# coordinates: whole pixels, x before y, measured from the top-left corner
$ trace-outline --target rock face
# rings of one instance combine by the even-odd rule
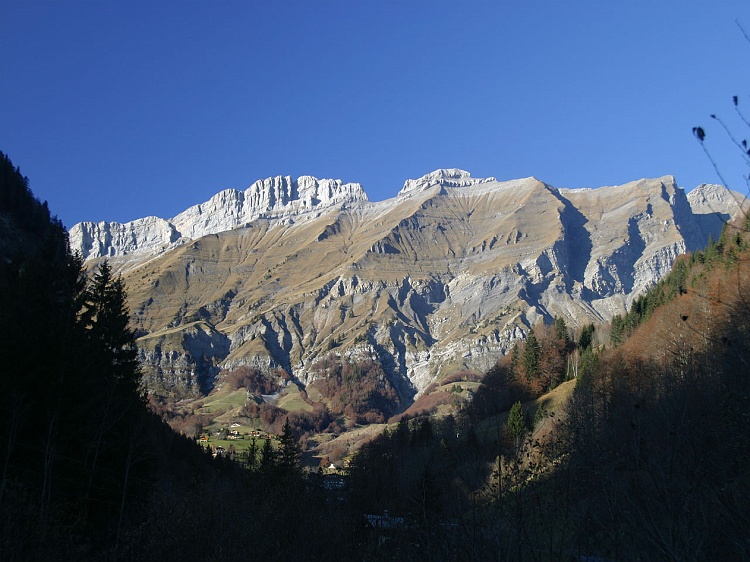
[[[496,182],[495,178],[472,178],[468,172],[454,168],[452,169],[440,169],[426,175],[416,180],[407,179],[398,195],[402,197],[417,193],[436,186],[447,187],[465,187],[478,184]]]
[[[718,240],[723,226],[728,220],[742,212],[748,212],[748,201],[742,195],[728,190],[721,185],[709,184],[702,184],[688,193],[688,199],[695,217],[696,224],[700,231],[703,239],[707,239],[710,234],[714,240]]]
[[[127,223],[85,222],[74,225],[70,231],[70,243],[72,251],[78,251],[85,259],[122,256],[130,254],[147,253],[152,254],[166,251],[179,243],[195,239],[205,235],[227,231],[264,216],[277,218],[292,215],[299,215],[348,202],[367,201],[367,196],[360,185],[327,179],[319,180],[310,176],[302,176],[295,181],[289,176],[282,176],[255,181],[245,192],[232,189],[222,191],[204,203],[193,206],[168,221],[153,216]]]
[[[597,189],[559,190],[532,177],[504,182],[473,178],[464,170],[440,170],[406,183],[396,198],[371,204],[359,185],[330,180],[275,178],[257,182],[244,192],[227,190],[167,221],[150,218],[123,225],[76,225],[70,235],[87,257],[112,256],[111,263],[123,273],[149,383],[177,395],[208,390],[219,370],[248,364],[264,369],[283,368],[305,385],[314,375],[313,363],[331,353],[342,359],[377,358],[406,400],[438,377],[458,369],[487,369],[535,324],[559,316],[572,326],[611,319],[669,271],[677,255],[703,247],[717,219],[735,215],[741,207],[723,186],[702,186],[688,197],[670,176]]]
[[[75,224],[69,232],[70,244],[72,251],[77,251],[86,259],[117,256],[132,253],[157,253],[175,244],[180,238],[180,234],[170,222],[157,217],[147,217],[123,224],[102,222],[97,223],[89,222]]]

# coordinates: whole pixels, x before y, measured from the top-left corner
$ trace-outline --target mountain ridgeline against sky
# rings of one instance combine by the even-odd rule
[[[114,223],[79,223],[70,230],[71,246],[86,258],[158,251],[172,246],[179,242],[229,230],[267,216],[280,216],[302,214],[308,211],[348,202],[367,201],[367,196],[359,184],[344,184],[339,180],[318,179],[308,176],[299,177],[296,181],[287,176],[259,180],[244,191],[229,189],[220,192],[206,202],[191,207],[168,221],[157,217],[147,217],[124,224]]]
[[[435,379],[459,369],[487,370],[539,321],[561,317],[571,326],[609,320],[670,271],[677,255],[704,247],[710,236],[717,240],[724,222],[738,213],[742,197],[718,185],[701,185],[686,195],[671,176],[594,189],[558,189],[532,177],[503,182],[454,169],[437,171],[407,183],[394,199],[371,203],[360,185],[333,180],[279,177],[258,181],[245,191],[226,190],[168,220],[150,217],[127,223],[79,223],[70,230],[71,247],[89,261],[106,257],[126,281],[133,321],[148,382],[176,395],[210,390],[219,371],[244,365],[283,369],[305,384],[315,377],[314,363],[329,354],[345,360],[373,359],[379,361],[403,399],[408,400]]]

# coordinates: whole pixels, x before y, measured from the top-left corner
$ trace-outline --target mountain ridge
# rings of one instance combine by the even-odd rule
[[[288,176],[278,176],[257,181],[245,190],[226,189],[219,192],[206,201],[192,206],[170,219],[150,216],[125,223],[111,222],[79,222],[70,229],[70,243],[73,250],[79,252],[85,260],[100,257],[114,257],[143,252],[164,251],[180,243],[241,226],[245,223],[262,217],[267,214],[276,217],[298,215],[349,202],[367,201],[367,196],[359,183],[344,183],[340,180],[318,179],[311,176],[301,176],[295,180]]]
[[[610,319],[668,272],[677,255],[703,247],[707,230],[720,230],[723,216],[732,214],[725,188],[704,188],[714,199],[702,204],[700,194],[694,214],[690,199],[671,176],[590,190],[558,189],[534,178],[498,182],[494,178],[474,178],[460,169],[439,170],[417,180],[407,180],[396,198],[371,203],[358,185],[305,179],[328,198],[303,199],[290,182],[255,183],[258,189],[279,189],[243,215],[237,191],[210,200],[181,214],[197,236],[154,248],[158,236],[144,236],[140,251],[101,251],[124,274],[149,384],[177,393],[209,390],[219,372],[246,364],[265,369],[283,368],[304,385],[317,377],[315,361],[333,354],[341,360],[378,360],[406,402],[436,378],[457,369],[486,370],[538,321],[562,317],[571,326]],[[227,200],[231,219],[224,221],[218,214]],[[166,226],[153,219],[152,229]]]
[[[317,213],[333,206],[369,202],[366,192],[359,183],[344,183],[340,180],[318,179],[311,176],[301,176],[295,181],[289,176],[278,176],[258,180],[245,190],[227,189],[220,191],[206,201],[192,206],[169,219],[153,216],[148,216],[124,223],[103,221],[78,223],[69,230],[71,249],[80,253],[84,260],[106,257],[116,257],[145,252],[161,252],[208,234],[213,234],[233,229],[258,218],[297,218],[309,212]],[[395,198],[373,203],[376,205],[403,199],[436,187],[440,190],[471,187],[477,191],[480,185],[491,191],[503,186],[512,188],[515,182],[540,181],[533,177],[499,182],[494,177],[472,178],[469,172],[455,168],[436,170],[415,180],[407,179]],[[701,184],[688,194],[689,205],[706,219],[701,229],[711,231],[714,238],[719,237],[712,216],[725,221],[739,210],[741,197],[716,184]],[[592,188],[560,189],[544,184],[562,194],[591,193]],[[708,232],[701,232],[704,239]],[[597,190],[608,190],[607,186]]]

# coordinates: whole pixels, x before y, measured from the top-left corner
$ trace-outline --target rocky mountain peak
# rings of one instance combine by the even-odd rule
[[[712,184],[702,184],[687,193],[687,198],[698,228],[700,229],[702,237],[706,240],[710,233],[712,239],[717,240],[725,223],[733,217],[748,211],[748,200],[741,194],[727,189],[724,185]]]
[[[169,220],[156,217],[149,217],[122,224],[117,222],[85,222],[74,225],[70,230],[71,250],[80,252],[84,259],[121,256],[146,252],[157,253],[169,249],[182,242],[233,229],[261,217],[279,218],[296,216],[312,211],[350,202],[364,202],[369,199],[359,183],[345,183],[337,179],[320,179],[310,176],[302,176],[295,180],[288,176],[277,176],[256,181],[245,190],[227,189],[218,193],[205,202],[192,206]]]
[[[411,179],[407,180],[404,184],[398,195],[400,197],[425,190],[438,185],[445,187],[464,187],[477,184],[489,182],[496,182],[495,178],[472,178],[469,172],[455,168],[448,169],[438,169],[415,180]]]
[[[720,209],[724,209],[727,205],[733,206],[734,202],[739,209],[739,202],[745,198],[737,193],[733,192],[722,185],[716,184],[702,184],[688,192],[688,199],[695,212],[709,213],[716,212]]]
[[[368,197],[360,183],[343,183],[341,180],[327,179],[318,180],[311,176],[302,176],[297,180],[299,197],[300,201],[304,202],[306,208],[311,208],[317,206],[324,206],[335,205],[340,203],[357,202],[368,202]]]

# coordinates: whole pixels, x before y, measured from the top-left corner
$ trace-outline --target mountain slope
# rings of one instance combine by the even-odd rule
[[[377,359],[405,400],[443,374],[463,368],[486,370],[539,320],[562,316],[570,326],[610,319],[669,270],[677,255],[704,246],[706,236],[684,192],[670,176],[593,190],[559,190],[531,177],[506,182],[473,178],[466,171],[440,170],[408,182],[395,199],[371,203],[357,184],[300,178],[296,185],[288,179],[263,180],[244,192],[224,192],[162,224],[159,219],[142,219],[170,234],[156,246],[147,222],[119,226],[135,234],[130,247],[99,236],[92,225],[75,225],[70,237],[87,256],[108,255],[125,276],[141,351],[151,383],[176,394],[210,388],[219,370],[244,365],[285,369],[304,384],[320,375],[314,363],[330,353],[344,360]],[[86,232],[97,240],[93,244],[72,235]],[[301,185],[317,186],[314,198]],[[725,206],[717,212],[732,214]]]

